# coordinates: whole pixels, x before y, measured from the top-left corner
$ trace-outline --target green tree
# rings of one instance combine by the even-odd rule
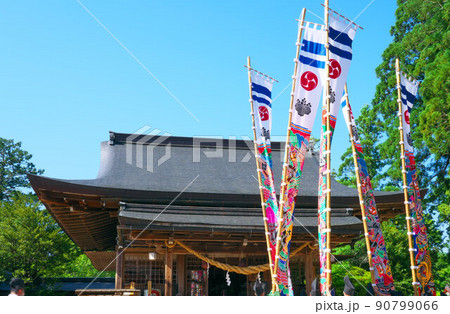
[[[412,131],[421,187],[429,189],[425,199],[431,212],[438,214],[437,206],[441,204],[449,204],[450,196],[449,166],[450,162],[450,124],[449,118],[450,104],[449,81],[446,77],[450,71],[450,52],[448,48],[450,39],[449,26],[450,12],[450,3],[446,1],[399,0],[396,14],[397,20],[391,31],[393,41],[382,54],[383,61],[375,71],[380,80],[371,106],[364,106],[357,120],[358,129],[363,141],[363,146],[368,166],[374,185],[383,189],[395,187],[397,190],[401,185],[401,167],[398,144],[399,138],[398,126],[396,81],[394,64],[396,57],[400,59],[402,71],[416,77],[421,83],[418,96],[411,115]],[[339,169],[339,177],[345,181],[354,179],[351,150],[348,150],[342,157],[343,163]]]
[[[450,231],[449,219],[450,209],[450,125],[449,120],[450,104],[449,81],[447,77],[450,72],[449,28],[450,6],[449,1],[397,0],[396,23],[391,29],[393,41],[382,54],[382,62],[375,71],[380,80],[371,104],[363,107],[361,114],[356,120],[367,163],[374,187],[384,190],[400,190],[402,185],[401,162],[398,143],[399,139],[397,108],[397,97],[395,67],[395,59],[399,57],[401,70],[414,77],[420,82],[419,95],[414,105],[410,118],[420,187],[428,190],[423,199],[434,278],[439,290],[448,277],[449,265],[450,260],[448,238]],[[409,267],[405,221],[404,216],[382,223],[383,231],[390,261],[397,289],[406,294],[411,294],[411,275]],[[343,161],[338,172],[338,178],[342,183],[354,186],[355,180],[351,148],[341,157]],[[351,263],[355,265],[364,258],[365,252],[356,252],[356,257]]]
[[[32,155],[22,149],[20,142],[16,143],[12,140],[0,138],[0,200],[8,199],[18,188],[26,188],[31,186],[26,176],[27,173],[36,174],[43,174],[43,170],[36,169],[35,165],[31,161]]]
[[[44,170],[38,170],[31,161],[31,154],[21,149],[21,143],[14,143],[14,141],[0,138],[0,248],[0,281],[7,280],[11,275],[23,278],[27,283],[27,294],[52,294],[52,278],[61,277],[80,277],[113,276],[115,272],[105,272],[101,273],[95,269],[90,261],[62,230],[51,216],[43,207],[34,194],[27,194],[20,190],[30,187],[26,173],[42,174]]]
[[[4,276],[8,271],[14,276],[22,277],[28,284],[28,289],[35,293],[39,286],[42,282],[42,278],[63,276],[63,272],[64,266],[72,261],[77,257],[78,253],[72,242],[61,230],[47,211],[41,210],[39,202],[34,195],[29,195],[17,192],[7,201],[0,202],[0,244],[0,271]]]
[[[353,247],[347,245],[336,248],[334,254],[354,255],[354,258],[342,261],[337,261],[332,264],[332,285],[336,290],[336,296],[343,296],[344,282],[344,278],[347,274],[355,287],[355,295],[362,296],[367,295],[367,286],[371,281],[371,274],[370,274],[366,252],[365,243],[364,241],[357,241]]]
[[[51,294],[51,278],[64,277],[95,277],[99,275],[103,277],[112,276],[113,272],[100,272],[94,269],[91,262],[62,230],[46,210],[43,210],[40,203],[34,195],[17,192],[9,200],[0,202],[0,250],[0,280],[6,280],[8,274],[22,278],[27,284],[27,294]]]

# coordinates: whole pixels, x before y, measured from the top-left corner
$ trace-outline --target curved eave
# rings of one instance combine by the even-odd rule
[[[137,190],[114,188],[96,185],[96,180],[90,180],[88,184],[79,184],[68,181],[33,175],[29,174],[28,177],[34,190],[50,213],[70,238],[84,251],[90,251],[113,250],[116,244],[119,202],[132,202],[145,204],[166,205],[170,203],[177,205],[223,207],[237,207],[260,208],[260,195],[254,195],[205,193],[199,193],[187,192],[183,193],[175,192]],[[380,216],[383,219],[391,217],[403,212],[403,192],[393,193],[380,192],[375,194]],[[331,198],[333,208],[353,208],[355,216],[360,216],[359,207],[359,201],[357,197],[341,196],[335,196]],[[317,208],[317,196],[304,196],[298,195],[296,208]]]
[[[49,191],[69,194],[82,195],[100,198],[103,200],[113,200],[131,202],[145,202],[150,201],[154,204],[166,204],[176,199],[173,204],[198,205],[233,206],[260,207],[260,198],[259,194],[228,194],[214,193],[178,192],[156,191],[128,189],[108,187],[97,185],[96,180],[83,180],[84,183],[88,182],[91,184],[78,184],[74,181],[62,180],[29,174],[27,175],[33,188],[38,196],[44,191]],[[404,203],[403,192],[385,192],[375,191],[374,193],[378,207],[388,208],[393,207],[397,208]],[[335,196],[331,196],[332,207],[349,207],[357,210],[359,207],[359,200],[357,196]],[[317,196],[309,196],[297,195],[296,207],[317,207]],[[421,190],[421,195],[425,194],[427,190]]]

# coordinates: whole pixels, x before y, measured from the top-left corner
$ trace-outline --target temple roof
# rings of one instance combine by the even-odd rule
[[[252,141],[158,136],[115,133],[110,132],[110,141],[101,143],[101,163],[97,178],[85,180],[65,180],[33,175],[28,175],[31,185],[46,207],[63,229],[83,251],[112,250],[116,244],[117,228],[127,226],[139,228],[148,221],[155,221],[151,228],[162,230],[176,230],[181,232],[190,230],[205,231],[224,229],[245,232],[249,230],[263,230],[260,205],[260,199]],[[296,204],[296,216],[304,227],[296,223],[294,231],[316,233],[318,172],[319,165],[316,152],[310,150],[306,157]],[[358,218],[359,202],[357,190],[345,186],[332,179],[332,224],[344,233],[347,225],[348,232],[355,235],[360,233],[362,226]],[[381,214],[388,216],[403,208],[403,192],[375,192],[378,207]],[[273,142],[272,149],[275,186],[280,187],[284,143]],[[154,213],[170,204],[167,210],[159,216]],[[349,215],[348,208],[353,210]],[[339,211],[346,213],[340,216]]]
[[[110,132],[111,141],[101,143],[101,163],[97,178],[85,180],[62,180],[29,175],[32,186],[55,188],[59,185],[76,192],[129,199],[154,199],[156,192],[160,198],[163,194],[170,199],[183,190],[178,200],[189,198],[210,200],[212,195],[213,200],[233,201],[256,204],[260,202],[256,168],[252,141],[178,137],[167,137],[116,133]],[[318,171],[318,154],[312,151],[308,151],[303,169],[297,202],[301,206],[317,206]],[[343,185],[331,178],[332,204],[341,207],[357,204],[357,190]],[[284,143],[274,142],[272,146],[273,166],[275,183],[278,193],[281,181],[282,159],[284,155]],[[394,202],[401,201],[404,195],[400,192],[382,192],[376,191],[375,195],[386,201]]]

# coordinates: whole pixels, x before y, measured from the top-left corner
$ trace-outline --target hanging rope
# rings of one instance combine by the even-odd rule
[[[243,267],[235,266],[219,262],[209,258],[190,248],[183,243],[177,240],[175,240],[172,244],[168,244],[166,240],[166,245],[168,248],[172,248],[177,245],[181,246],[181,247],[201,260],[206,262],[216,267],[226,271],[233,272],[240,274],[247,275],[255,274],[259,272],[263,272],[269,270],[269,264],[265,264],[261,265]],[[293,256],[297,254],[306,247],[308,246],[311,248],[313,247],[307,243],[293,251],[290,255]]]

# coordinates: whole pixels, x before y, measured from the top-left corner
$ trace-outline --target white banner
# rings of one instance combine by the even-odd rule
[[[283,223],[281,232],[282,238],[282,248],[279,255],[277,272],[280,294],[283,295],[293,295],[292,282],[291,284],[289,265],[289,254],[290,242],[292,237],[293,221],[293,216],[295,204],[295,197],[298,193],[298,189],[309,139],[320,100],[321,93],[325,79],[326,52],[325,48],[326,34],[324,30],[324,26],[306,22],[304,26],[303,40],[299,44],[301,47],[298,62],[293,108],[291,114],[291,120],[289,136],[288,163],[288,170],[285,174],[286,187],[284,195],[283,218]]]
[[[272,122],[271,93],[273,85],[273,80],[269,79],[255,71],[251,71],[252,90],[253,108],[255,116],[256,140],[259,148],[265,144],[266,144],[270,151],[270,135]]]
[[[401,72],[400,77],[401,85],[402,115],[404,146],[406,151],[413,153],[414,149],[411,137],[410,118],[411,109],[412,109],[414,101],[415,101],[418,89],[418,82],[414,80],[412,81],[408,80]]]
[[[325,50],[326,34],[322,25],[310,24],[307,21],[304,28],[304,35],[301,44],[301,49],[299,59],[299,67],[297,73],[296,84],[294,98],[294,105],[292,115],[291,129],[294,134],[302,134],[308,142],[320,100],[321,94],[325,80],[326,48]]]
[[[354,25],[343,21],[337,18],[333,15],[330,15],[329,20],[329,57],[330,93],[330,104],[331,122],[332,129],[334,129],[340,105],[340,100],[343,93],[352,57],[352,43],[357,30]]]

